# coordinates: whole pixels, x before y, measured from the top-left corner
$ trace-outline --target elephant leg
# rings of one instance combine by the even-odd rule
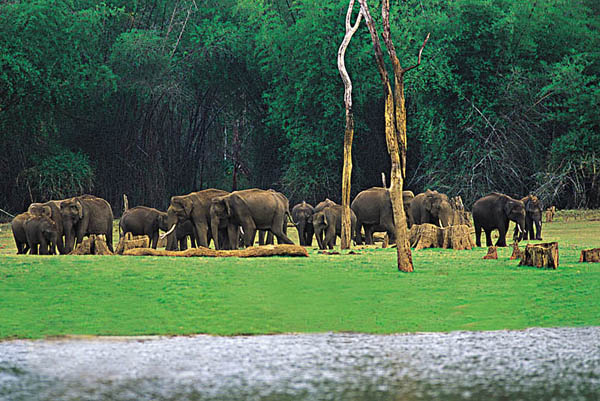
[[[271,228],[272,234],[276,236],[279,244],[294,244],[288,236],[284,233],[282,224],[275,222]]]
[[[151,247],[154,249],[156,249],[158,244],[158,231],[152,233],[151,240]]]
[[[334,240],[336,236],[335,229],[334,227],[328,227],[326,231],[324,242],[325,246],[329,248],[329,249],[333,249],[335,244]]]
[[[317,241],[318,246],[321,250],[325,249],[322,237],[323,237],[323,230],[319,230],[315,232],[315,234]]]
[[[198,245],[196,241],[195,235],[184,236],[184,241],[186,249],[188,249],[187,248],[188,236],[189,238],[191,247],[194,248],[198,247]]]
[[[244,228],[244,233],[243,237],[244,243],[246,247],[250,247],[253,246],[256,235],[257,228],[253,227],[246,227],[248,228]]]
[[[38,244],[32,244],[34,243],[30,244],[29,243],[30,250],[30,254],[33,255],[38,255]]]
[[[490,229],[484,229],[486,237],[486,246],[489,247],[493,245],[491,235],[492,230]]]
[[[496,243],[496,246],[502,247],[506,247],[506,236],[508,229],[509,222],[508,224],[508,222],[503,225],[501,225],[498,229],[499,233],[499,237]]]
[[[374,226],[372,225],[366,225],[364,226],[365,232],[365,243],[368,245],[373,245],[374,243],[373,236]]]
[[[203,224],[194,222],[195,231],[196,237],[197,246],[208,247],[208,225]]]
[[[188,242],[187,238],[189,237],[187,235],[177,241],[179,242],[179,250],[182,251],[187,249],[188,248],[187,244]],[[193,239],[192,237],[192,241],[195,241],[194,237]]]
[[[47,255],[48,253],[48,244],[46,240],[42,238],[40,241],[39,248],[39,254],[42,255]]]
[[[356,245],[362,245],[363,241],[361,233],[361,229],[363,226],[362,222],[361,221],[357,221],[356,228],[356,232],[355,241]]]
[[[541,234],[542,228],[542,222],[540,221],[536,221],[535,224],[536,229],[535,238],[537,240],[542,240]]]
[[[477,247],[481,247],[481,225],[477,224],[475,224],[475,233],[476,245]]]

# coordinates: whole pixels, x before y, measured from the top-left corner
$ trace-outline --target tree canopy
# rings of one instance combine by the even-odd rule
[[[171,196],[210,187],[231,190],[235,173],[238,187],[277,188],[293,202],[340,198],[344,124],[343,88],[335,58],[344,33],[347,0],[155,0],[151,1],[111,0],[100,3],[87,0],[0,1],[0,208],[17,213],[31,202],[91,192],[108,200],[117,210],[124,192],[132,203],[165,208]],[[494,190],[517,197],[532,192],[558,207],[600,207],[600,7],[595,0],[542,0],[517,2],[508,0],[408,0],[391,4],[392,35],[405,64],[412,64],[427,32],[432,32],[418,71],[405,77],[408,143],[407,188],[417,193],[429,188],[464,197],[466,205]],[[364,24],[356,33],[346,54],[346,65],[353,82],[353,110],[356,123],[353,154],[353,193],[381,183],[381,172],[389,173],[383,118],[383,96],[367,29]]]

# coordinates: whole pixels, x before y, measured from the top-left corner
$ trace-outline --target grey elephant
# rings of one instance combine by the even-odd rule
[[[16,215],[11,222],[11,227],[14,239],[16,244],[17,250],[17,254],[25,254],[30,250],[27,240],[25,229],[25,222],[30,218],[34,216],[28,212],[27,212]]]
[[[525,226],[520,234],[516,226],[513,235],[513,240],[518,241],[522,239],[538,240],[542,240],[541,234],[542,228],[542,221],[543,205],[537,196],[531,194],[521,199],[525,206]]]
[[[28,245],[30,249],[30,254],[52,255],[56,254],[56,246],[58,239],[58,228],[55,222],[49,217],[45,215],[33,215],[25,221],[25,231]]]
[[[286,219],[291,217],[285,203],[280,196],[272,191],[257,189],[249,189],[234,192],[230,194],[214,198],[210,207],[211,227],[216,248],[221,249],[218,232],[224,221],[228,227],[228,236],[231,249],[237,249],[239,244],[236,238],[241,227],[243,241],[246,246],[253,246],[256,230],[270,230],[277,238],[279,243],[293,244],[283,229]]]
[[[391,200],[389,191],[385,188],[381,187],[372,187],[359,193],[354,199],[351,204],[351,208],[354,212],[357,218],[356,229],[356,241],[357,245],[362,244],[362,238],[361,231],[364,227],[365,235],[365,243],[370,245],[373,244],[373,232],[386,232],[390,238],[390,242],[395,242],[395,224]],[[408,215],[406,212],[409,207],[414,196],[413,191],[403,191],[403,203],[408,223]]]
[[[312,246],[312,240],[314,233],[314,228],[312,224],[312,216],[314,213],[314,207],[306,202],[304,201],[294,206],[291,211],[291,215],[298,232],[300,245],[305,246]]]
[[[268,230],[258,230],[258,239],[259,245],[270,244],[274,244],[274,236],[272,232]],[[287,210],[287,214],[290,215],[289,208],[289,201],[287,197],[283,194],[273,189],[269,189],[268,191],[276,195],[284,204],[285,209]],[[284,219],[283,225],[282,229],[283,233],[287,235],[287,219]],[[266,240],[264,239],[266,235]]]
[[[335,205],[324,208],[320,211],[313,214],[312,221],[319,248],[323,250],[328,247],[332,250],[335,244],[334,240],[337,236],[341,237],[342,215],[343,206],[339,205]],[[351,230],[351,239],[355,239],[356,235],[357,218],[353,210],[350,208]],[[324,236],[323,240],[320,239]]]
[[[186,250],[188,246],[188,236],[190,240],[191,247],[197,247],[195,229],[191,220],[186,220],[182,222],[178,223],[178,218],[173,208],[170,205],[167,211],[167,228],[172,227],[176,225],[176,229],[174,231],[167,235],[167,239],[166,250],[174,251],[178,250],[181,251]],[[165,227],[160,229],[166,231]]]
[[[119,222],[119,226],[120,238],[127,233],[135,235],[146,235],[150,238],[151,246],[155,250],[157,247],[159,235],[159,230],[168,231],[167,213],[147,206],[136,206],[125,211],[122,216]]]
[[[178,223],[182,223],[190,219],[195,228],[197,246],[208,247],[211,236],[211,218],[210,211],[211,203],[214,198],[230,194],[226,191],[211,188],[192,193],[185,195],[171,197],[170,206],[178,217]],[[172,225],[167,233],[170,234],[176,228]]]
[[[454,219],[454,212],[452,208],[447,195],[436,191],[428,190],[426,192],[418,194],[414,197],[410,203],[409,215],[410,223],[410,227],[414,224],[423,224],[427,223],[436,225],[442,227],[448,227]]]
[[[498,229],[500,235],[495,246],[506,247],[506,235],[510,221],[514,221],[520,233],[525,224],[525,206],[523,202],[512,198],[504,194],[498,193],[492,193],[477,200],[473,205],[472,212],[475,229],[476,241],[476,246],[481,246],[481,230],[485,230],[486,240],[486,246],[492,246],[491,233],[494,229]]]
[[[325,199],[325,200],[318,203],[314,208],[314,214],[323,210],[327,207],[339,205],[337,203],[333,201],[328,198]],[[319,239],[322,243],[324,239],[324,231],[320,231],[320,238],[317,238],[317,242],[320,244]],[[336,238],[338,237],[334,237],[334,244],[335,246]],[[312,224],[312,219],[310,219],[310,223]],[[316,233],[315,231],[315,235],[316,237]],[[314,226],[313,229],[314,231]]]
[[[92,234],[101,234],[105,235],[107,245],[110,251],[114,252],[112,241],[112,231],[113,213],[110,204],[104,199],[91,195],[83,195],[63,200],[60,205],[60,207],[63,223],[63,229],[65,236],[65,252],[70,253],[74,248],[75,239],[77,245],[83,241],[83,237]]]
[[[43,203],[33,203],[28,207],[28,212],[34,215],[44,215],[48,217],[55,222],[58,230],[58,237],[56,245],[60,254],[64,254],[69,253],[65,250],[64,239],[64,228],[62,216],[60,209],[61,200],[53,200]]]

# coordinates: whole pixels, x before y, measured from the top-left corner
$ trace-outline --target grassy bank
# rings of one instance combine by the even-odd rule
[[[357,255],[321,255],[311,248],[309,258],[217,259],[204,258],[56,256],[16,256],[8,225],[0,226],[0,338],[22,337],[31,338],[69,334],[120,335],[209,333],[220,334],[343,331],[382,333],[429,331],[517,329],[535,326],[567,326],[600,325],[600,264],[579,264],[578,259],[581,248],[600,247],[600,222],[571,219],[544,225],[544,239],[560,241],[560,267],[555,271],[517,266],[518,261],[509,261],[511,249],[499,250],[499,260],[482,260],[486,248],[463,251],[432,249],[413,252],[416,273],[405,274],[395,271],[395,249],[359,249]]]

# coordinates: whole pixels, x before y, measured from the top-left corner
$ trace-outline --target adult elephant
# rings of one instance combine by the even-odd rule
[[[213,199],[230,194],[226,191],[211,188],[184,195],[171,197],[171,201],[170,206],[175,213],[178,219],[178,223],[182,223],[189,219],[192,222],[195,228],[197,246],[209,247],[211,220],[210,209]],[[167,234],[171,234],[176,227],[171,225]]]
[[[50,254],[52,255],[56,254],[56,246],[58,239],[58,228],[55,222],[49,217],[45,215],[33,215],[25,221],[25,231],[28,245],[30,249],[30,254],[36,254],[46,255]]]
[[[216,248],[221,249],[218,232],[223,222],[227,222],[230,248],[237,249],[239,245],[237,239],[240,226],[242,231],[243,242],[247,246],[252,246],[257,230],[270,230],[277,238],[279,243],[294,244],[284,232],[283,227],[289,215],[289,211],[283,199],[274,191],[258,189],[248,189],[234,192],[230,194],[214,198],[210,207],[211,227]]]
[[[84,236],[94,234],[101,234],[105,235],[107,245],[110,251],[114,253],[112,241],[112,231],[113,213],[110,204],[104,199],[91,195],[83,195],[64,200],[60,203],[60,207],[63,224],[63,229],[65,236],[65,252],[70,253],[73,249],[76,238],[76,246],[82,242]]]
[[[325,200],[318,203],[314,208],[314,214],[323,210],[327,207],[334,206],[338,205],[338,204],[328,198],[325,199]],[[321,237],[316,239],[319,245],[324,239],[324,231],[321,231],[319,235]],[[334,244],[335,246],[336,238],[338,237],[334,237]],[[310,219],[310,223],[312,224],[312,219]],[[316,232],[315,235],[316,237]]]
[[[334,244],[334,240],[337,236],[341,237],[342,213],[343,206],[339,205],[336,205],[327,207],[320,211],[315,213],[312,218],[315,234],[320,249],[326,249],[326,246],[333,250]],[[350,208],[351,216],[351,239],[355,239],[356,235],[357,218],[354,212]],[[324,233],[324,238],[322,241],[321,239]]]
[[[300,245],[305,246],[312,246],[312,240],[314,233],[314,229],[312,223],[312,217],[314,213],[314,207],[305,201],[295,205],[291,211],[291,215],[298,232]]]
[[[33,203],[28,207],[28,212],[34,215],[44,215],[50,218],[56,224],[58,231],[58,236],[57,240],[56,245],[60,254],[64,254],[69,253],[65,250],[64,235],[64,228],[62,216],[60,209],[61,200],[53,200],[43,203]]]
[[[167,241],[166,250],[174,251],[179,250],[179,251],[186,250],[188,246],[188,236],[190,239],[190,243],[191,247],[196,247],[197,245],[194,225],[191,220],[186,220],[178,224],[178,218],[173,208],[170,205],[167,211],[167,228],[177,225],[174,231],[167,235]],[[167,230],[161,227],[163,231]]]
[[[17,250],[17,254],[25,254],[30,250],[27,240],[25,229],[25,224],[27,220],[34,216],[28,212],[27,212],[16,215],[11,222],[11,227],[14,239],[16,244]]]
[[[446,195],[437,191],[427,190],[426,192],[418,194],[414,197],[410,203],[409,215],[410,221],[410,227],[414,224],[423,224],[427,223],[436,225],[442,227],[450,226],[453,219],[454,213],[448,198]]]
[[[166,231],[169,229],[167,223],[167,213],[147,206],[136,206],[125,211],[120,219],[119,224],[120,238],[127,233],[131,233],[133,235],[147,235],[150,239],[152,249],[157,249],[159,234],[159,229]]]
[[[525,206],[525,225],[523,230],[520,234],[516,227],[513,236],[514,240],[528,239],[533,240],[542,240],[541,234],[542,228],[542,219],[543,205],[537,196],[531,194],[521,199]]]
[[[395,225],[391,200],[389,192],[386,188],[380,187],[372,187],[357,194],[350,206],[357,218],[356,229],[356,241],[357,245],[362,244],[361,228],[365,230],[365,243],[370,245],[373,244],[373,232],[386,232],[390,238],[390,242],[395,242]],[[403,199],[405,214],[414,196],[413,191],[403,191]]]
[[[499,237],[496,246],[506,247],[506,235],[510,221],[514,221],[517,225],[518,232],[525,226],[525,206],[523,202],[512,198],[504,194],[498,193],[492,193],[477,200],[473,205],[472,212],[475,229],[476,241],[476,246],[481,246],[480,238],[482,228],[485,232],[486,236],[486,246],[492,246],[491,233],[494,229],[498,229],[499,233]]]
[[[258,230],[258,235],[259,245],[270,244],[274,244],[274,236],[272,232],[268,230]],[[269,189],[268,191],[273,193],[283,202],[285,210],[287,211],[287,215],[290,215],[289,206],[289,201],[287,197],[283,193],[276,191],[273,189]],[[282,229],[283,233],[287,235],[287,219],[284,219]],[[266,240],[264,239],[266,235]],[[278,244],[280,243],[278,239]]]

